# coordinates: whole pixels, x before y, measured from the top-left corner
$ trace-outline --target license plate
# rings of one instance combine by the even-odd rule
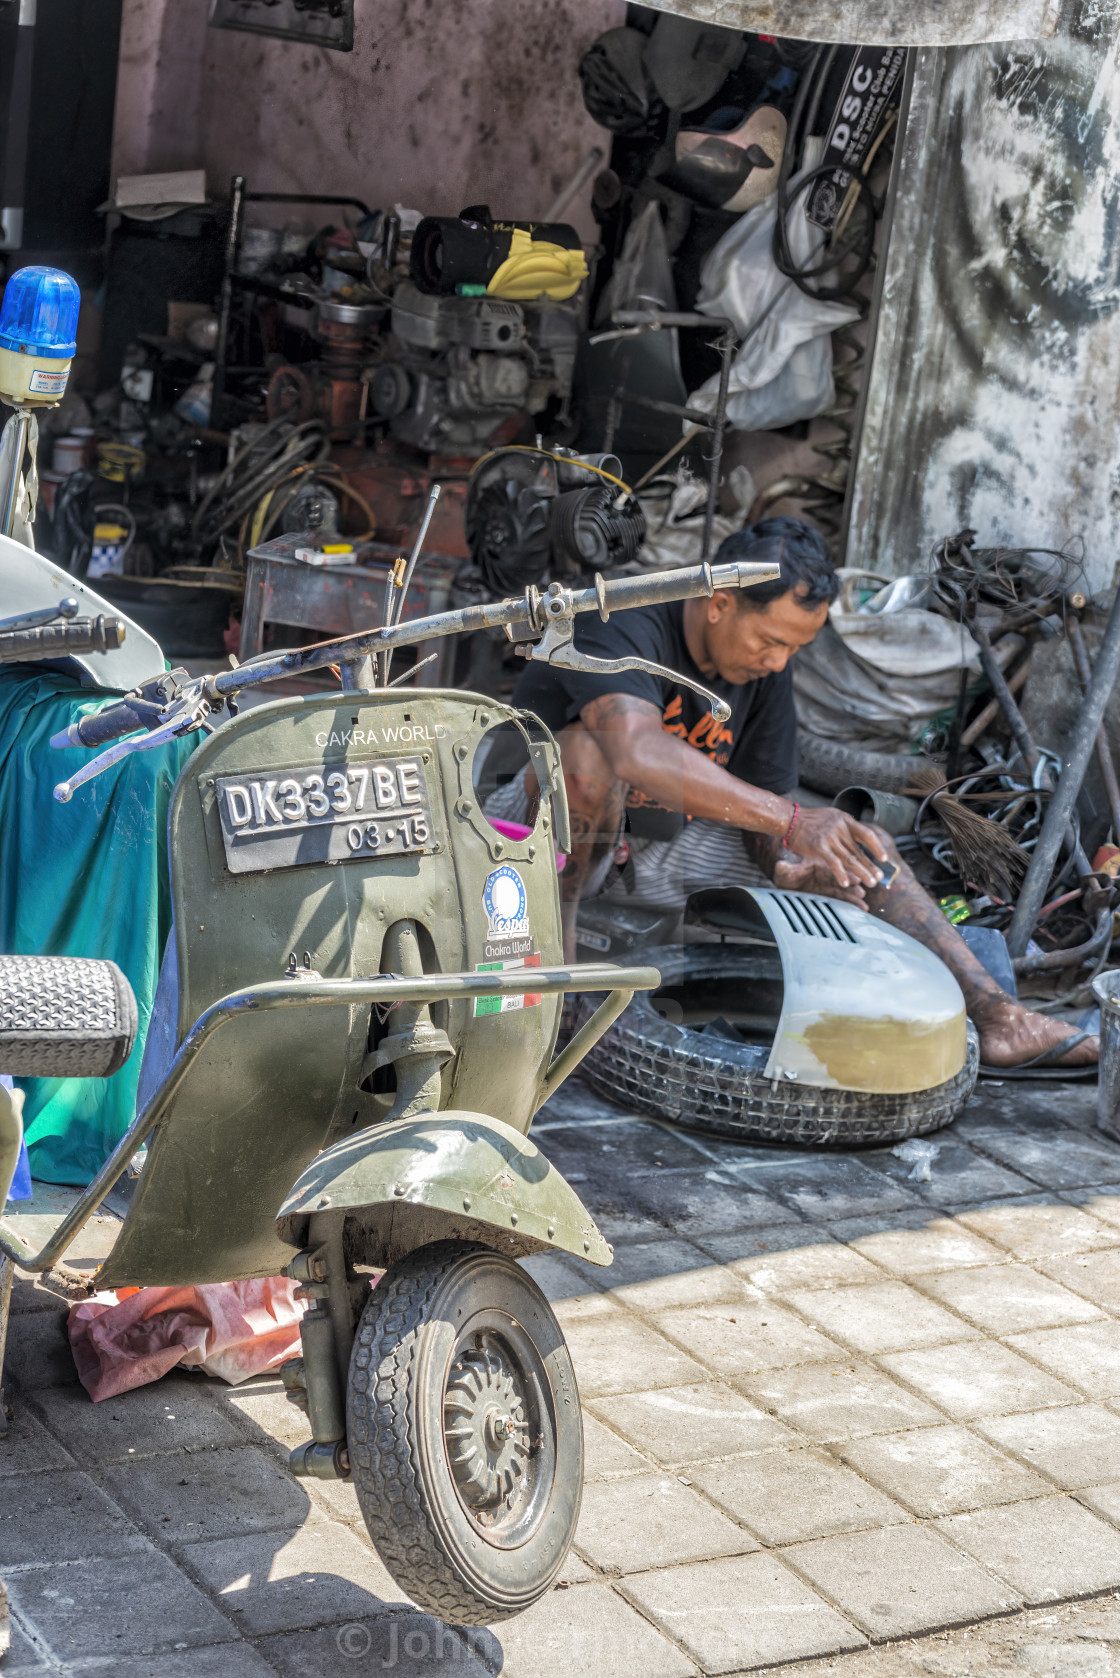
[[[431,815],[424,772],[418,757],[393,757],[363,763],[319,764],[252,775],[217,779],[216,788],[226,861],[231,874],[308,864],[369,859],[430,851],[434,848]]]

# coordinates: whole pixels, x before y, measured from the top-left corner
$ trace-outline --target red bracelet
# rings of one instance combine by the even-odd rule
[[[792,835],[800,814],[800,804],[794,801],[793,808],[793,814],[781,842],[784,849],[788,848],[790,838]]]

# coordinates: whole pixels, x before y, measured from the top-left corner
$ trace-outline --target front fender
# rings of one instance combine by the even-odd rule
[[[500,1120],[477,1112],[446,1110],[370,1127],[318,1154],[292,1188],[275,1222],[279,1239],[298,1249],[308,1245],[310,1219],[342,1215],[348,1224],[347,1247],[354,1260],[382,1268],[427,1242],[452,1238],[479,1241],[513,1257],[559,1249],[605,1267],[614,1255],[575,1192],[528,1138]]]

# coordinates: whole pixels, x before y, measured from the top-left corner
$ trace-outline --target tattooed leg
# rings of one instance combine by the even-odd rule
[[[613,774],[607,759],[589,731],[578,722],[566,727],[558,736],[569,809],[573,849],[559,878],[565,959],[570,962],[576,961],[576,920],[579,902],[587,883],[618,844],[621,831],[626,788]]]
[[[880,831],[880,838],[901,869],[889,890],[877,886],[866,891],[867,908],[878,917],[907,932],[939,956],[955,975],[965,996],[966,1007],[981,1036],[981,1058],[987,1065],[1013,1067],[1029,1060],[1075,1033],[1074,1028],[1018,1003],[998,985],[904,863],[889,837]],[[1061,1061],[1070,1065],[1095,1064],[1099,1057],[1099,1040],[1095,1037],[1087,1039]]]

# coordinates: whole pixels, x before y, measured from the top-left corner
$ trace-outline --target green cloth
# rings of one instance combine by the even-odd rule
[[[0,951],[16,954],[81,955],[115,960],[130,981],[137,1000],[139,1034],[128,1063],[110,1079],[25,1079],[24,1123],[33,1176],[50,1182],[84,1185],[92,1178],[132,1122],[142,1051],[171,914],[166,838],[169,798],[179,772],[201,736],[131,755],[78,790],[69,804],[55,802],[52,789],[95,755],[85,748],[49,749],[50,737],[115,696],[60,674],[10,669],[0,671]]]

